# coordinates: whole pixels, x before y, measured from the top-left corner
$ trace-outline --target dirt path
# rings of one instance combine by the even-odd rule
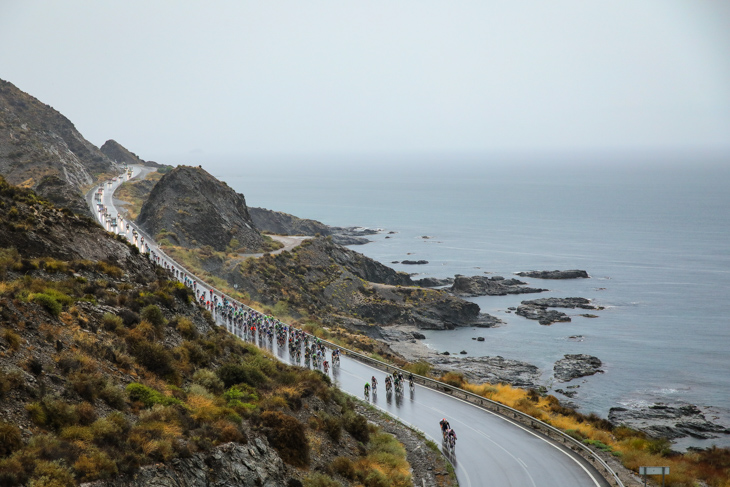
[[[281,253],[285,251],[289,251],[298,246],[304,241],[314,237],[306,236],[287,236],[269,235],[274,240],[283,243],[285,246],[275,251],[270,252],[271,255],[275,255]],[[239,254],[240,257],[245,258],[252,257],[257,258],[262,257],[265,253],[249,253],[245,254]]]

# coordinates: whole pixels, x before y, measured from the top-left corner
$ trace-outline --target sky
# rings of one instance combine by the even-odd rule
[[[208,1],[0,0],[0,76],[61,112],[96,146],[112,138],[144,158],[172,164],[189,156],[302,157],[441,154],[547,153],[609,151],[716,151],[730,153],[730,3],[725,0],[674,0],[428,1]]]

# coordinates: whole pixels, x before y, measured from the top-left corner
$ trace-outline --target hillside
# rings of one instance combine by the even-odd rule
[[[141,228],[153,236],[159,236],[158,241],[165,239],[175,245],[186,247],[198,247],[209,246],[218,251],[241,248],[252,251],[264,248],[265,239],[256,228],[250,216],[244,197],[199,167],[179,166],[162,177],[152,190],[143,205],[136,221]]]
[[[22,91],[9,82],[0,80],[0,172],[9,183],[31,188],[58,206],[67,207],[80,214],[90,214],[81,193],[85,187],[94,183],[100,174],[112,172],[113,165],[109,158],[80,134],[69,120],[51,107]]]
[[[100,149],[110,160],[119,163],[125,163],[131,165],[133,164],[138,165],[146,165],[152,167],[163,167],[160,164],[153,161],[147,161],[143,160],[138,156],[114,140],[109,139],[103,144]]]
[[[0,485],[69,486],[92,480],[101,485],[204,485],[212,483],[246,485],[330,485],[334,478],[343,485],[364,484],[393,486],[412,485],[406,456],[421,455],[421,461],[447,471],[442,459],[417,438],[408,453],[396,439],[369,423],[355,411],[355,405],[330,385],[328,378],[316,371],[285,366],[252,345],[244,343],[213,324],[209,313],[193,303],[191,292],[126,244],[85,219],[51,207],[26,189],[13,187],[0,178],[0,206],[5,210],[0,218],[0,303]]]

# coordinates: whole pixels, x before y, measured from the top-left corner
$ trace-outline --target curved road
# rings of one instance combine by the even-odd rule
[[[448,456],[455,468],[458,481],[462,487],[496,486],[538,487],[609,486],[607,482],[587,461],[564,446],[537,434],[528,428],[505,417],[429,388],[417,385],[413,394],[406,389],[401,397],[386,397],[384,390],[384,372],[343,355],[340,366],[330,371],[334,383],[342,390],[354,396],[363,398],[363,386],[374,375],[380,386],[379,394],[372,394],[368,400],[375,406],[421,431],[437,444],[441,443],[438,421],[443,417],[447,418],[458,435],[456,453]],[[115,189],[129,177],[125,176],[110,184],[105,183],[100,199],[112,219],[117,214],[112,196]],[[275,340],[272,345],[266,340],[259,340],[259,345],[270,350],[284,362],[293,363],[286,348],[278,349]],[[113,230],[98,210],[93,189],[86,197],[100,222],[109,230]],[[126,221],[123,229],[117,228],[115,233],[123,234],[141,249],[141,241],[135,241],[132,234],[134,225],[130,223],[130,231],[126,232]],[[156,255],[164,256],[149,238],[144,241]],[[182,267],[167,258],[163,263],[189,275]],[[211,288],[198,280],[198,286],[208,292]],[[134,178],[140,174],[140,167],[132,167]]]

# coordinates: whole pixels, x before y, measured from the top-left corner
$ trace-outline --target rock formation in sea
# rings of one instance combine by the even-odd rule
[[[707,439],[716,438],[720,434],[730,434],[730,429],[707,420],[701,409],[694,405],[678,405],[654,404],[646,408],[634,409],[619,407],[610,408],[608,419],[615,424],[624,424],[641,431],[654,438],[662,438],[675,439],[689,436],[700,439]]]
[[[563,359],[558,360],[554,365],[553,369],[555,378],[563,382],[572,380],[576,378],[593,375],[603,371],[599,369],[602,365],[602,361],[596,357],[585,354],[566,354]]]
[[[577,308],[584,309],[599,310],[604,308],[590,304],[590,300],[578,297],[572,297],[568,298],[544,298],[522,301],[521,305],[516,309],[516,314],[532,320],[537,320],[542,325],[549,325],[556,322],[570,322],[571,318],[565,313],[555,310],[547,309],[553,307],[568,308],[573,309]]]
[[[552,271],[540,270],[542,271],[535,270],[531,271],[516,272],[515,274],[522,277],[527,277],[545,279],[565,279],[586,278],[590,277],[585,270],[556,270]]]
[[[469,277],[456,275],[450,290],[453,294],[463,297],[473,297],[489,295],[496,296],[500,296],[512,294],[537,293],[547,291],[547,289],[543,289],[526,287],[527,283],[516,279],[506,279],[501,276],[488,277],[484,276],[475,276]]]

